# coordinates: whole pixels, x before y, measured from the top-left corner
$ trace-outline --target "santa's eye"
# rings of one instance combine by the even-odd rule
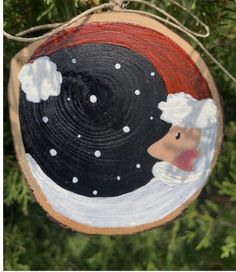
[[[180,131],[179,133],[178,131],[175,135],[176,140],[179,140],[181,135]]]

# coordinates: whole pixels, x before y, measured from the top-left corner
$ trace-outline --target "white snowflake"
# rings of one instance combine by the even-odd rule
[[[120,69],[121,68],[121,64],[117,63],[116,62],[115,67],[116,69]]]
[[[124,125],[123,130],[125,133],[129,133],[130,131],[130,130],[129,126],[125,126]]]
[[[101,151],[100,150],[96,150],[94,153],[95,157],[100,157],[101,155]]]
[[[78,178],[77,177],[73,177],[72,182],[73,183],[77,183],[78,182]]]
[[[49,151],[51,155],[52,156],[56,156],[57,155],[57,151],[54,149],[50,149],[50,151]]]

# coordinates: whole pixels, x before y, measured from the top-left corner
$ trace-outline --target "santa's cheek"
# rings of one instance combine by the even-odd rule
[[[174,165],[183,170],[186,171],[190,172],[192,170],[193,166],[193,164],[195,160],[198,156],[199,153],[198,152],[196,149],[190,149],[181,153],[176,159],[174,163]]]

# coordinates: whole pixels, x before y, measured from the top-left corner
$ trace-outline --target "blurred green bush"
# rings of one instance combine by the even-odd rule
[[[220,157],[207,185],[199,197],[179,218],[168,224],[151,231],[130,236],[90,236],[77,233],[62,228],[48,219],[42,209],[31,197],[16,162],[12,142],[9,124],[7,94],[7,86],[9,75],[9,63],[14,54],[26,45],[4,39],[4,169],[4,270],[11,270],[234,270],[236,266],[236,126],[235,118],[236,98],[236,85],[225,76],[219,68],[203,55],[213,75],[224,102],[225,126],[225,137]],[[179,1],[211,27],[211,36],[202,41],[211,53],[232,73],[236,76],[236,1],[230,0],[183,0]],[[4,29],[12,34],[36,25],[65,21],[79,13],[102,1],[96,0],[4,0]],[[151,0],[172,14],[189,27],[198,30],[198,26],[190,17],[167,1]],[[133,8],[144,8],[134,4]]]

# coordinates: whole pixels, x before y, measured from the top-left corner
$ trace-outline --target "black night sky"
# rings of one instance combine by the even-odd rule
[[[20,105],[20,120],[24,145],[27,153],[30,153],[47,176],[62,187],[78,194],[93,197],[109,197],[124,194],[134,190],[148,183],[152,177],[152,168],[156,161],[147,152],[148,147],[167,133],[170,125],[160,119],[161,111],[157,108],[158,102],[166,100],[167,94],[163,80],[150,62],[144,57],[129,49],[120,46],[104,44],[85,44],[79,46],[60,50],[48,57],[57,65],[57,70],[61,72],[63,77],[60,96],[50,96],[48,100],[37,103],[29,102],[26,98],[25,93],[21,90]]]

